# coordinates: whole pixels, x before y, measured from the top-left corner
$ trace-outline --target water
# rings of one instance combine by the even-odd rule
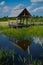
[[[9,50],[7,51],[16,50],[14,51],[18,54],[19,52],[19,54],[23,54],[23,51],[18,48],[12,44],[6,36],[0,35],[0,48],[2,48],[4,50]]]
[[[34,59],[39,59],[43,60],[43,38],[36,37],[32,37],[32,42],[30,46],[30,52],[33,60]],[[25,51],[21,49],[20,49],[11,43],[7,37],[3,35],[0,35],[0,48],[2,48],[4,50],[8,50],[9,51],[14,50],[20,58],[20,56],[28,58],[28,52],[29,52],[28,47],[26,51]],[[17,56],[16,55],[16,57],[17,57]]]

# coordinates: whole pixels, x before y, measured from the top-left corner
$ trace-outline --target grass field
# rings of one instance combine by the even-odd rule
[[[9,36],[9,35],[13,37],[16,37],[16,38],[23,38],[24,36],[43,36],[43,26],[38,26],[38,25],[37,26],[31,26],[27,28],[25,27],[25,28],[18,28],[18,29],[15,29],[15,28],[9,28],[9,26],[8,26],[8,21],[5,22],[0,22],[0,32],[2,31],[2,33]],[[15,20],[12,20],[10,21],[12,24],[14,23],[15,24],[16,22]],[[35,22],[36,25],[38,23],[39,24],[40,22],[39,23],[38,22],[37,23]],[[14,22],[12,23],[12,22]],[[43,22],[42,22],[43,23]]]
[[[43,26],[31,26],[27,28],[20,28],[16,29],[14,28],[10,28],[7,26],[0,26],[0,31],[2,31],[2,33],[8,36],[9,36],[9,35],[17,38],[21,38],[22,37],[23,38],[25,36],[43,36]]]
[[[0,21],[0,26],[8,26],[8,22],[10,21]],[[17,22],[14,20],[10,20],[11,25],[12,24],[15,24]]]
[[[28,24],[43,24],[43,17],[33,17],[28,19]],[[20,20],[18,20],[18,22],[16,22],[16,20],[13,18],[13,20],[11,19],[5,21],[3,20],[4,18],[0,19],[0,26],[5,26],[5,25],[8,25],[8,22],[10,22],[10,24],[15,24],[20,22]],[[24,24],[26,24],[26,19],[24,19]],[[5,18],[6,19],[6,18]],[[23,22],[22,23],[23,23]]]

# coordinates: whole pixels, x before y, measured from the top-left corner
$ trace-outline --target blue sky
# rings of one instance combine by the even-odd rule
[[[32,15],[34,15],[43,16],[43,0],[0,0],[0,17],[9,16],[14,16],[12,15],[14,12],[15,7],[17,10],[17,8],[26,7]]]

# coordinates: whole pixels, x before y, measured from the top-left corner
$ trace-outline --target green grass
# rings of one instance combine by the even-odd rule
[[[2,33],[8,36],[10,36],[14,37],[19,38],[19,39],[24,37],[25,36],[43,36],[43,26],[33,26],[26,28],[20,28],[16,29],[14,28],[10,28],[6,26],[0,26],[0,31],[2,31]]]

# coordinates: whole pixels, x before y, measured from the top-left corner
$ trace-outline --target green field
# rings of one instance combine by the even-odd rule
[[[25,36],[43,36],[43,26],[31,26],[27,28],[26,27],[24,28],[20,28],[14,29],[16,28],[10,28],[7,26],[0,26],[0,32],[1,32],[6,35],[9,36],[16,37],[17,38],[21,38],[22,37],[23,38]]]
[[[28,19],[28,24],[38,24],[35,26],[36,25],[33,26],[21,28],[16,28],[18,29],[13,28],[9,28],[8,23],[8,18],[5,18],[5,16],[2,20],[0,17],[0,31],[2,34],[6,34],[5,35],[14,37],[19,38],[23,38],[25,36],[43,36],[43,25],[39,25],[39,24],[43,24],[43,17],[33,17]],[[11,25],[12,24],[16,24],[16,20],[14,18],[10,18]],[[24,23],[25,25],[25,20]],[[3,21],[4,19],[5,21]],[[6,19],[7,20],[5,20],[5,19]]]

